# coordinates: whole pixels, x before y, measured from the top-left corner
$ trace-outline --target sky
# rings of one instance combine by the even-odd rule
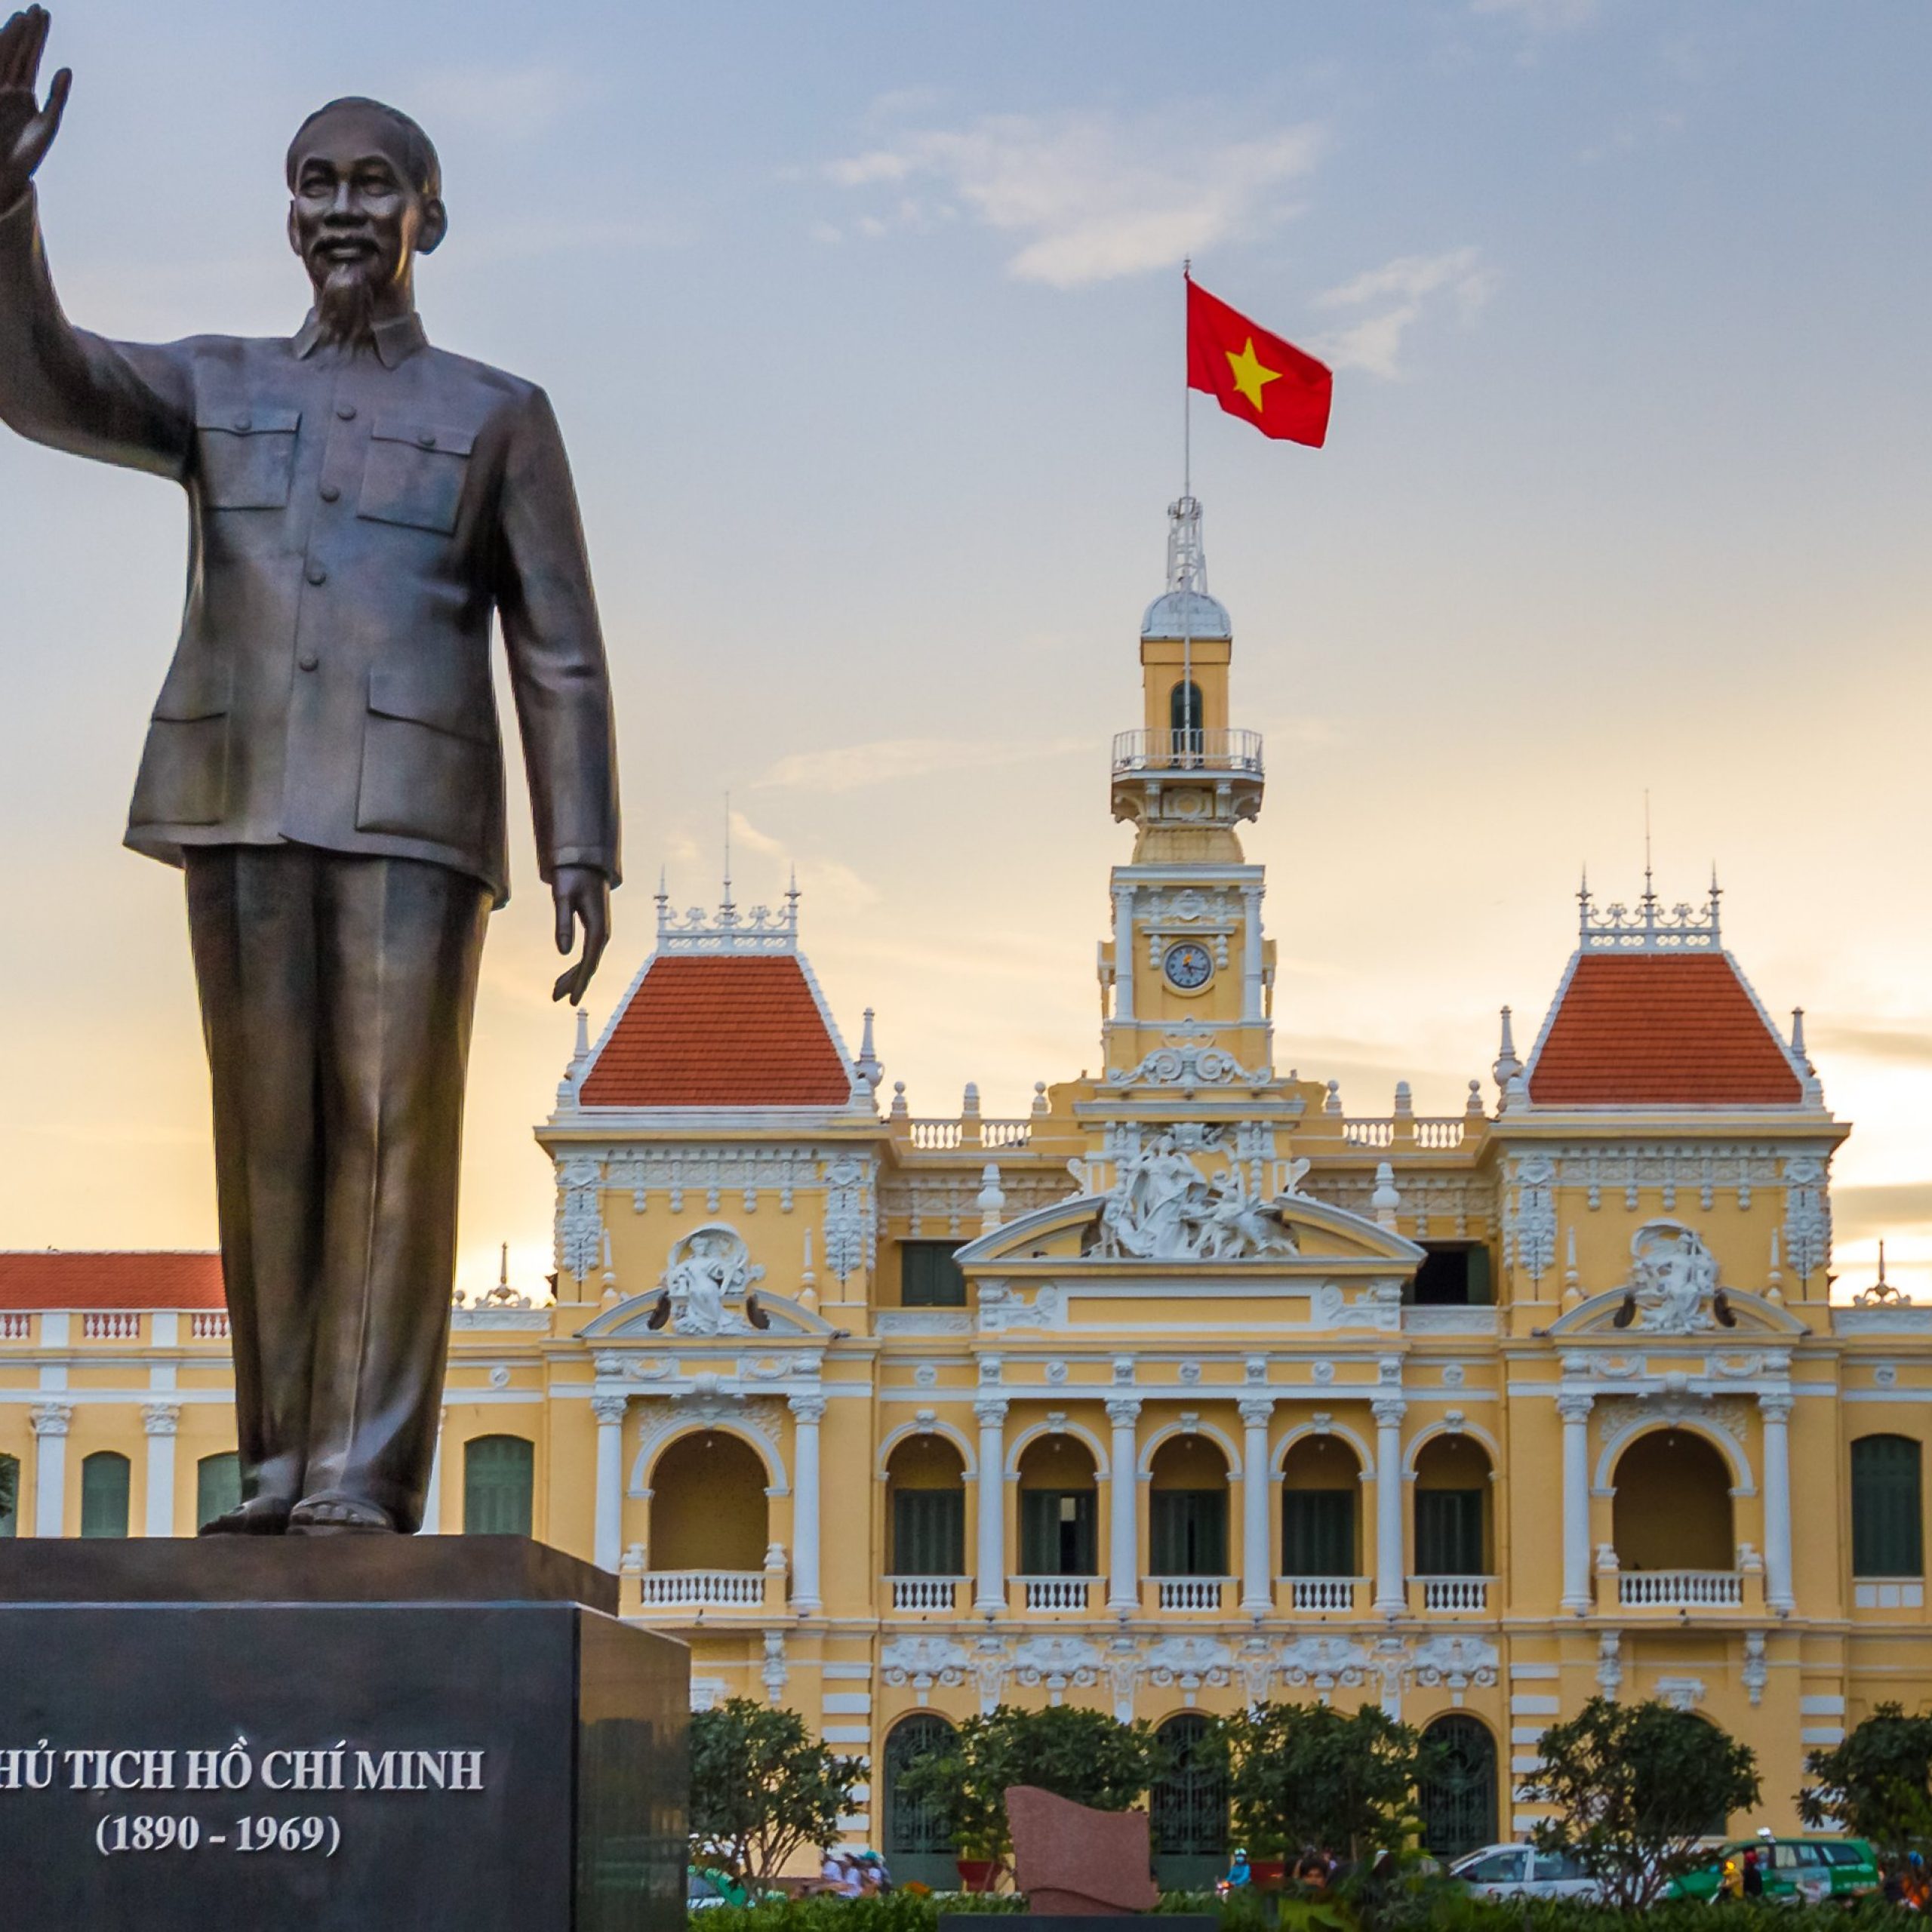
[[[56,8],[51,63],[75,69],[72,106],[41,179],[48,253],[70,314],[113,336],[292,332],[306,288],[283,239],[282,150],[304,112],[340,93],[376,94],[417,115],[440,146],[453,227],[418,283],[431,339],[543,383],[573,453],[619,707],[629,881],[591,1008],[598,1026],[652,944],[659,866],[680,907],[715,903],[728,813],[738,900],[774,900],[796,864],[807,950],[854,1048],[864,1008],[915,1113],[951,1114],[971,1079],[991,1114],[1023,1112],[1033,1085],[1096,1066],[1107,870],[1131,845],[1108,815],[1107,739],[1139,721],[1137,623],[1162,580],[1166,506],[1180,487],[1183,258],[1214,292],[1337,368],[1329,446],[1271,444],[1201,400],[1192,441],[1212,587],[1235,617],[1234,721],[1266,734],[1269,794],[1247,851],[1269,868],[1278,1064],[1338,1080],[1350,1112],[1383,1112],[1405,1077],[1422,1112],[1457,1112],[1509,1003],[1527,1047],[1574,944],[1579,869],[1605,900],[1641,891],[1647,795],[1659,892],[1696,900],[1718,866],[1727,941],[1773,1013],[1801,1005],[1829,1104],[1857,1129],[1835,1169],[1841,1283],[1869,1281],[1881,1235],[1895,1280],[1932,1294],[1932,943],[1924,723],[1932,709],[1932,393],[1924,364],[1932,295],[1932,11],[1903,0],[1837,8],[1783,0],[1041,0],[390,2],[380,11],[254,0],[74,0]],[[0,1247],[194,1247],[215,1238],[205,1086],[177,874],[119,847],[134,765],[179,620],[186,516],[176,490],[0,438]],[[526,818],[513,831],[516,895],[492,922],[472,1058],[460,1278],[534,1286],[549,1266],[551,1175],[533,1140],[571,1045]]]

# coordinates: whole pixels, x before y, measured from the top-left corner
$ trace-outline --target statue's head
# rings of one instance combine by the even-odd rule
[[[437,152],[423,129],[400,111],[369,99],[349,97],[332,101],[309,117],[297,132],[287,156],[290,241],[310,275],[319,318],[328,334],[350,341],[361,337],[378,315],[407,308],[411,298],[414,260],[438,245],[448,229]]]

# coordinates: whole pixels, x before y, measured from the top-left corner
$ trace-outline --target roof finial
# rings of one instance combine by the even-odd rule
[[[499,1287],[506,1290],[508,1287],[507,1257],[508,1244],[506,1241],[501,1244]]]
[[[729,790],[724,795],[723,892],[721,912],[725,915],[722,922],[728,924],[731,922],[729,915],[735,910],[733,899],[731,870],[731,821]]]
[[[1498,1056],[1493,1065],[1492,1072],[1500,1094],[1506,1096],[1512,1080],[1522,1071],[1522,1063],[1518,1057],[1513,1041],[1512,1008],[1505,1004],[1500,1010],[1500,1038]]]
[[[1654,927],[1656,900],[1653,886],[1651,798],[1649,789],[1644,790],[1644,826],[1645,891],[1643,897],[1647,926]]]
[[[854,1063],[854,1072],[869,1092],[877,1090],[884,1069],[875,1054],[874,1037],[875,1011],[869,1007],[864,1010],[860,1053]]]

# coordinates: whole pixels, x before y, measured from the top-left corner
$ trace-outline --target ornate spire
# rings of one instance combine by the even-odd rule
[[[1498,1056],[1491,1069],[1500,1094],[1506,1097],[1512,1081],[1524,1070],[1516,1053],[1513,1040],[1512,1008],[1507,1004],[1500,1008],[1500,1038]]]
[[[724,881],[725,896],[714,919],[708,919],[701,908],[693,907],[681,918],[674,912],[667,890],[662,881],[655,900],[658,914],[657,946],[659,952],[678,953],[795,952],[798,950],[799,891],[795,881],[785,895],[785,909],[777,913],[762,904],[742,913],[731,899],[729,875]]]
[[[1165,592],[1147,608],[1142,628],[1143,637],[1224,638],[1232,635],[1232,627],[1227,610],[1209,594],[1201,528],[1201,506],[1198,498],[1187,494],[1169,505]]]

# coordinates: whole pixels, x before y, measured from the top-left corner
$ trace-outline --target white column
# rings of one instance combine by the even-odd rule
[[[1561,1476],[1562,1592],[1560,1607],[1566,1611],[1582,1616],[1592,1607],[1588,1454],[1588,1422],[1594,1398],[1587,1392],[1567,1392],[1558,1395],[1556,1407],[1562,1424]]]
[[[629,1397],[623,1394],[593,1395],[590,1403],[597,1426],[593,1549],[593,1561],[598,1568],[615,1574],[620,1560],[623,1491],[622,1433]]]
[[[1377,1552],[1376,1610],[1390,1618],[1404,1614],[1407,1607],[1404,1550],[1404,1484],[1401,1466],[1401,1423],[1406,1413],[1406,1402],[1400,1395],[1377,1396],[1371,1406],[1377,1429],[1376,1486]]]
[[[820,1424],[826,1412],[826,1398],[820,1394],[801,1394],[789,1398],[794,1420],[792,1608],[797,1614],[816,1614],[822,1610],[820,1574]]]
[[[1243,1471],[1243,1536],[1241,1609],[1259,1614],[1272,1607],[1270,1513],[1269,1426],[1274,1402],[1272,1396],[1244,1396],[1238,1404],[1244,1426]]]
[[[1138,1609],[1140,1597],[1137,1510],[1137,1426],[1142,1405],[1139,1398],[1118,1396],[1108,1398],[1106,1406],[1111,1426],[1108,1608],[1130,1612]]]
[[[1788,1424],[1794,1399],[1787,1391],[1761,1394],[1759,1401],[1763,1436],[1766,1601],[1770,1609],[1783,1615],[1794,1609],[1789,1458]]]
[[[1244,980],[1244,1021],[1251,1023],[1260,1023],[1264,1016],[1263,961],[1261,917],[1262,885],[1257,884],[1241,888],[1244,919],[1243,968]]]
[[[163,1401],[144,1404],[142,1411],[146,1438],[146,1495],[144,1534],[149,1537],[169,1537],[174,1534],[177,1457],[176,1443],[180,1410],[178,1403]]]
[[[29,1412],[29,1423],[36,1438],[35,1523],[33,1534],[41,1537],[58,1537],[63,1534],[66,1463],[66,1440],[72,1412],[72,1404],[51,1401],[35,1406]]]
[[[1118,885],[1114,888],[1115,997],[1113,1015],[1117,1021],[1134,1018],[1134,931],[1132,914],[1134,888]]]
[[[974,1411],[980,1427],[977,1473],[977,1576],[974,1608],[984,1613],[1003,1614],[1006,1607],[1005,1561],[1004,1547],[1004,1426],[1008,1406],[1004,1398],[988,1398],[976,1401]]]
[[[441,1534],[441,1494],[443,1471],[443,1437],[448,1408],[439,1407],[432,1464],[426,1487],[420,1534]]]

